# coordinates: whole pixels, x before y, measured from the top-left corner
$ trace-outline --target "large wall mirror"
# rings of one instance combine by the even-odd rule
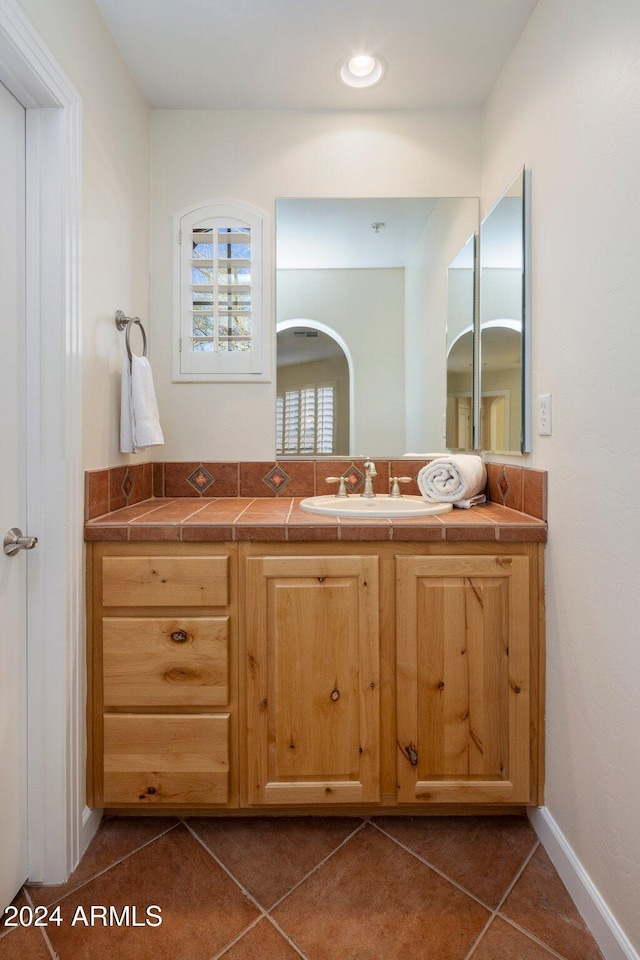
[[[475,238],[478,229],[479,203],[477,198],[376,198],[368,199],[278,199],[276,206],[277,402],[277,456],[357,456],[363,454],[388,457],[439,452],[447,445],[448,422],[453,417],[448,399],[450,332],[453,326],[473,326]],[[473,446],[472,429],[458,433],[452,446],[461,449]],[[468,363],[457,357],[464,345],[455,348],[456,363]],[[460,396],[460,424],[465,400]]]
[[[525,339],[527,333],[525,311],[525,174],[521,170],[484,219],[480,229],[480,339],[479,445],[482,450],[493,452],[521,453],[527,449],[528,406],[524,403],[529,391],[525,389]]]

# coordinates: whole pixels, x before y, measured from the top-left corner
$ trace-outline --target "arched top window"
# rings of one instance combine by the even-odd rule
[[[267,249],[268,243],[267,214],[249,204],[230,200],[215,200],[204,205],[191,207],[175,218],[176,249],[175,264],[175,322],[174,381],[270,381],[268,318],[270,302],[268,287]]]

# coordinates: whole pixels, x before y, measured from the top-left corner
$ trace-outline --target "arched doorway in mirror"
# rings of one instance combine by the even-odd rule
[[[480,401],[480,449],[487,451],[502,451],[516,449],[521,428],[522,395],[521,380],[522,323],[517,320],[505,318],[490,321],[482,325]],[[447,356],[447,448],[452,449],[472,449],[473,400],[472,394],[473,342],[473,327],[468,327],[460,332],[450,345]]]
[[[276,456],[348,456],[351,448],[351,414],[353,391],[352,359],[346,343],[330,326],[315,320],[297,318],[280,322],[277,326],[276,450]]]
[[[482,450],[498,452],[521,449],[522,410],[522,320],[507,318],[499,318],[481,323],[480,438]]]
[[[446,417],[446,445],[449,450],[468,450],[473,448],[473,326],[468,326],[459,333],[448,347],[447,354],[447,394]]]

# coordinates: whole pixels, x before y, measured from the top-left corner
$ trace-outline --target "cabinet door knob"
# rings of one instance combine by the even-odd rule
[[[179,629],[179,630],[172,632],[170,636],[172,640],[178,643],[182,643],[186,642],[189,638],[189,634],[183,629]]]
[[[331,700],[335,702],[336,701],[340,698],[340,693],[338,689],[334,689],[331,693]]]

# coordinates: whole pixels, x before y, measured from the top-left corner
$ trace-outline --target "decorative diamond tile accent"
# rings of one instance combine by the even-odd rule
[[[202,494],[215,482],[215,478],[201,464],[187,479],[187,481],[198,493]]]
[[[282,489],[289,483],[291,479],[279,466],[276,466],[263,478],[265,483],[269,486],[271,490],[277,493],[281,489]]]
[[[356,492],[363,484],[365,479],[363,474],[353,463],[350,468],[342,474],[346,481],[346,485],[351,493]]]
[[[121,488],[125,497],[128,502],[131,495],[135,486],[135,482],[128,468],[127,469],[121,485]]]
[[[497,482],[497,486],[500,493],[504,502],[509,492],[510,488],[510,482],[507,474],[504,468]]]

